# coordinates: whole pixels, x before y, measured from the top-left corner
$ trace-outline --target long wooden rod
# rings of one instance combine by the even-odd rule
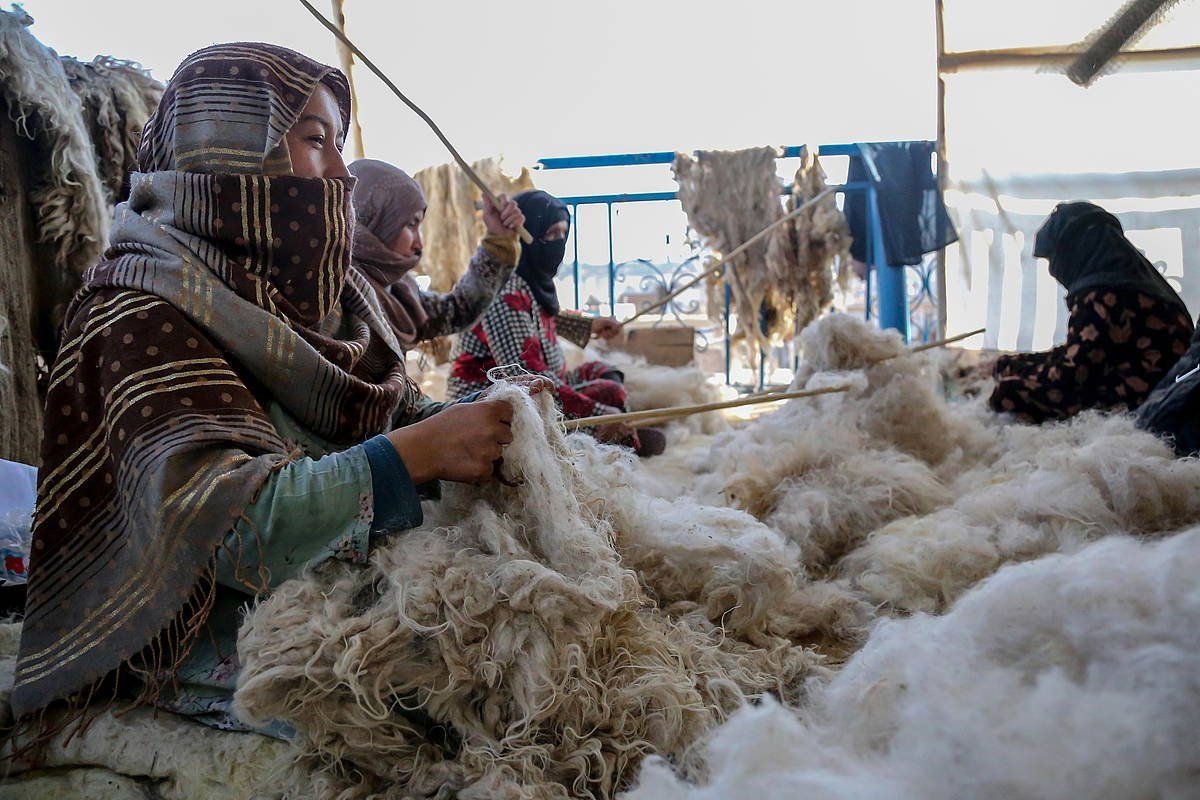
[[[564,426],[566,430],[616,423],[636,423],[651,420],[660,420],[731,408],[792,399],[837,393],[848,391],[851,387],[847,385],[813,389],[777,392],[724,401],[695,405],[671,407],[597,416],[564,421]]]
[[[656,422],[700,413],[763,403],[849,391],[851,387],[847,385],[807,390],[796,390],[753,395],[743,398],[695,405],[671,407],[597,416],[564,421],[564,428],[569,431],[585,427],[616,423],[644,424],[651,421]],[[919,345],[897,354],[880,359],[877,363],[904,355],[926,351],[960,341],[985,332],[985,328],[975,330]]]
[[[916,353],[925,351],[951,344],[986,332],[986,328],[981,328],[972,331],[918,345],[909,349],[908,353]]]
[[[429,115],[410,99],[335,25],[322,14],[307,0],[298,0],[304,7],[390,89],[392,93],[413,111],[427,124],[450,153],[457,164],[462,168],[469,178],[492,203],[499,209],[499,202],[496,196],[461,155]],[[523,226],[518,229],[518,234],[524,243],[529,244],[533,242],[533,238]]]
[[[640,310],[632,316],[620,323],[621,327],[627,325],[640,317],[665,305],[676,297],[719,270],[772,230],[795,217],[829,194],[835,191],[837,187],[828,187],[779,219],[774,221],[715,262],[707,269],[680,287],[654,303]]]

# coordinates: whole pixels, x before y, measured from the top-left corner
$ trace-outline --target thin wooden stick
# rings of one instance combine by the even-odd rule
[[[845,385],[807,390],[794,390],[755,395],[733,400],[686,406],[671,407],[597,416],[565,421],[564,426],[568,431],[586,427],[616,423],[633,423],[635,428],[642,424],[654,423],[691,415],[730,408],[848,391],[852,387]],[[906,354],[922,352],[956,342],[986,332],[985,327],[976,330],[913,347],[902,353],[880,359],[877,363]]]
[[[821,199],[835,191],[838,187],[828,187],[784,216],[765,227],[721,258],[706,270],[656,302],[640,310],[632,316],[618,324],[623,327],[640,317],[665,305],[682,293],[721,269],[734,258],[775,228],[792,219]]]
[[[733,400],[686,406],[671,407],[597,416],[564,421],[564,428],[569,431],[581,428],[616,423],[637,423],[651,420],[658,421],[712,411],[771,402],[843,392],[848,391],[851,387],[847,385],[804,390],[786,391],[745,397]]]
[[[909,349],[908,353],[917,353],[948,345],[986,332],[986,328],[981,328],[969,332],[915,346]]]
[[[391,90],[393,94],[405,104],[425,122],[448,150],[457,164],[462,168],[469,178],[498,209],[499,203],[496,196],[460,154],[429,115],[411,100],[333,23],[322,14],[307,0],[298,0],[301,4]],[[533,238],[523,226],[518,229],[518,234],[524,243],[529,244],[533,242]]]

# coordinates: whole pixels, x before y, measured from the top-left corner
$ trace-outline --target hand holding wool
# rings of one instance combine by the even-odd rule
[[[403,461],[414,483],[422,483],[435,479],[477,484],[492,477],[494,462],[501,458],[503,446],[512,442],[512,406],[503,400],[484,400],[454,405],[419,423],[392,431],[388,436]]]

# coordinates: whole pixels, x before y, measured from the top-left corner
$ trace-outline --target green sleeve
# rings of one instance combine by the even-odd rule
[[[253,592],[273,587],[298,574],[307,565],[333,557],[358,563],[366,562],[374,513],[372,474],[365,448],[358,446],[316,459],[306,457],[292,462],[273,474],[217,553],[217,578],[219,583],[243,591]]]

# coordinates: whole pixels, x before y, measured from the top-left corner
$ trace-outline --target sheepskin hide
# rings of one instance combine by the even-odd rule
[[[413,176],[423,189],[428,205],[421,232],[426,246],[418,271],[431,277],[431,291],[448,292],[465,272],[485,232],[479,207],[481,192],[458,165],[451,163],[422,169]],[[523,167],[515,178],[503,172],[501,159],[487,158],[471,164],[474,170],[495,194],[507,194],[510,198],[518,193],[535,188],[529,170]]]
[[[771,282],[788,302],[792,331],[804,328],[819,317],[833,303],[835,281],[844,287],[850,276],[850,248],[852,240],[847,222],[837,206],[835,196],[830,194],[786,223],[771,237],[766,264]],[[795,176],[787,205],[788,213],[809,201],[827,188],[826,175],[818,160],[815,149],[807,148]]]
[[[110,208],[127,197],[129,188],[129,174],[137,168],[137,151],[142,131],[148,119],[159,103],[164,87],[136,63],[99,55],[91,62],[83,62],[67,57],[61,59],[72,89],[78,97],[94,150],[100,179],[105,190],[107,203]]]
[[[9,116],[21,135],[35,143],[37,153],[31,195],[39,241],[51,247],[57,271],[77,279],[80,274],[97,259],[105,244],[110,215],[86,121],[80,111],[80,100],[73,91],[63,64],[53,51],[42,45],[27,29],[34,20],[20,8],[10,12],[0,12],[0,88]]]
[[[706,247],[718,255],[730,252],[782,216],[781,187],[776,168],[777,150],[769,146],[737,151],[700,151],[693,155],[677,153],[673,167],[680,201],[690,226],[700,237]],[[791,333],[787,298],[772,286],[769,258],[769,237],[764,237],[733,260],[726,269],[725,277],[710,281],[710,288],[727,279],[732,291],[737,320],[736,332],[750,347],[752,356],[768,344],[771,335]],[[766,334],[759,328],[760,308],[766,304]],[[722,307],[710,290],[710,309]]]
[[[1195,577],[1200,569],[1200,528],[1147,544],[1117,534],[1072,555],[1053,555],[1025,564],[1007,567],[962,597],[943,618],[923,615],[880,623],[868,643],[798,716],[772,702],[743,710],[716,732],[707,746],[709,778],[699,786],[679,780],[662,760],[649,763],[628,800],[731,800],[782,797],[863,798],[1069,798],[1196,797],[1200,758],[1194,735],[1200,725],[1200,602]]]
[[[774,623],[771,597],[790,598],[800,590],[781,539],[743,514],[717,511],[708,528],[681,519],[667,535],[676,540],[723,538],[697,547],[693,558],[709,570],[700,576],[678,568],[686,552],[653,562],[638,550],[664,513],[655,502],[637,506],[638,496],[621,498],[585,477],[586,470],[620,452],[577,436],[572,447],[563,437],[549,395],[530,398],[516,387],[497,387],[495,395],[514,404],[514,443],[507,448],[503,469],[521,485],[450,486],[425,525],[377,548],[368,569],[335,565],[277,588],[245,621],[237,647],[243,667],[236,695],[240,713],[250,720],[283,719],[299,731],[299,750],[349,797],[376,791],[390,797],[611,797],[647,752],[662,755],[688,770],[690,744],[750,696],[766,692],[797,701],[804,679],[821,672],[816,656],[774,634],[791,634],[802,622]]]

